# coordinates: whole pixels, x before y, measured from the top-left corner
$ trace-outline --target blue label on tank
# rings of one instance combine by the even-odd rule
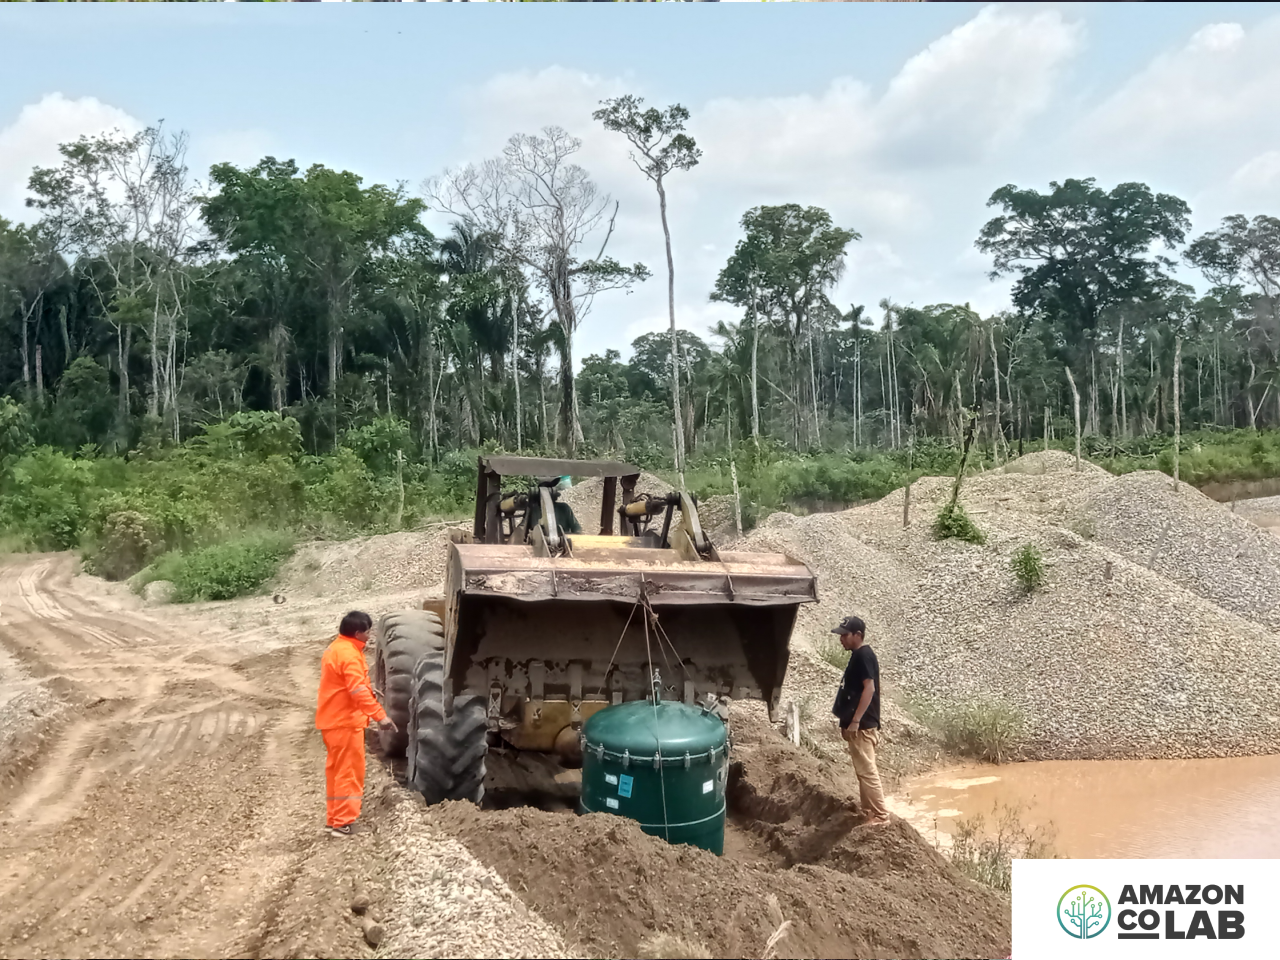
[[[619,776],[618,792],[619,796],[626,798],[630,798],[632,794],[633,777],[626,775]]]

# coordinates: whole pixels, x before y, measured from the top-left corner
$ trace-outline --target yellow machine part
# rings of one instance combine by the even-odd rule
[[[609,705],[609,700],[584,700],[578,703],[576,712],[572,702],[565,700],[526,700],[522,707],[521,723],[519,727],[503,731],[503,736],[512,746],[523,750],[552,751],[556,744],[557,736],[571,724],[583,722],[595,713]]]

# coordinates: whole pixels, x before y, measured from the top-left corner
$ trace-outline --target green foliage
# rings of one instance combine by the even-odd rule
[[[31,444],[31,422],[26,408],[4,396],[0,396],[0,466],[4,465],[9,459],[18,455]]]
[[[203,438],[194,442],[193,447],[205,447],[214,456],[251,457],[262,459],[274,456],[293,457],[302,453],[302,441],[299,423],[293,417],[284,417],[277,413],[268,411],[237,412],[224,421],[206,426]]]
[[[346,528],[374,532],[391,497],[390,484],[374,477],[361,459],[351,450],[340,448],[333,456],[308,458],[302,472],[305,479],[306,497],[314,523],[318,523],[317,533],[325,533]]]
[[[916,712],[941,740],[946,749],[957,754],[992,763],[1001,763],[1010,757],[1018,739],[1022,736],[1025,728],[1025,719],[1019,710],[1001,701],[979,697],[971,699],[960,705],[936,706],[925,705],[916,707]]]
[[[113,427],[118,403],[112,392],[108,371],[91,358],[82,356],[72,361],[59,380],[53,418],[58,423],[59,441],[64,446],[73,448],[86,443],[105,443]]]
[[[994,833],[987,830],[985,817],[981,814],[957,820],[948,859],[968,878],[1006,893],[1011,892],[1011,866],[1014,859],[1057,859],[1052,843],[1053,833],[1051,828],[1028,829],[1021,820],[1022,810],[1019,806],[998,805],[993,809]]]
[[[1280,429],[1254,430],[1243,429],[1231,431],[1202,430],[1182,433],[1179,472],[1182,480],[1193,485],[1266,479],[1280,476]],[[1173,445],[1171,435],[1158,434],[1114,444],[1104,438],[1094,438],[1089,450],[1090,456],[1113,473],[1123,474],[1139,470],[1157,470],[1171,475],[1173,467]]]
[[[168,580],[174,584],[174,599],[180,602],[231,599],[254,592],[275,576],[281,563],[293,550],[293,540],[279,535],[255,535],[212,545],[189,552],[176,551],[164,555],[140,574],[134,583],[139,587],[157,580]]]
[[[968,515],[960,503],[943,505],[933,523],[932,532],[936,540],[957,539],[970,543],[979,545],[985,543],[985,536]]]
[[[0,528],[29,548],[40,550],[61,550],[76,547],[90,514],[98,486],[99,464],[93,459],[74,458],[48,447],[39,447],[19,457],[10,469],[0,501]]]
[[[1030,312],[1046,313],[1060,322],[1068,340],[1078,342],[1100,323],[1102,310],[1114,304],[1155,299],[1168,281],[1169,257],[1152,253],[1157,242],[1170,249],[1183,242],[1189,223],[1190,207],[1176,196],[1153,193],[1145,183],[1121,183],[1109,192],[1097,187],[1093,178],[1051,182],[1048,193],[1006,185],[993,193],[987,205],[1002,207],[1002,213],[985,224],[976,243],[979,250],[992,255],[996,274],[1017,274],[1013,289],[1014,304]],[[1063,222],[1071,223],[1071,229],[1063,232]]]
[[[1029,593],[1045,584],[1047,580],[1046,570],[1041,552],[1034,544],[1029,543],[1024,545],[1015,552],[1010,561],[1010,566],[1017,580],[1024,590]]]
[[[389,475],[395,473],[396,455],[411,450],[412,444],[409,423],[397,418],[383,416],[363,426],[345,431],[342,440],[342,445],[354,452],[370,471],[377,475]]]
[[[109,514],[103,523],[98,545],[88,558],[86,566],[91,572],[111,580],[123,580],[142,570],[155,555],[159,538],[148,519],[136,511],[126,510]]]
[[[247,529],[273,529],[294,535],[336,537],[389,530],[399,511],[399,482],[394,474],[378,475],[357,452],[344,447],[328,457],[304,456],[297,421],[271,412],[238,413],[178,447],[157,447],[125,457],[100,457],[88,446],[74,456],[45,446],[0,459],[0,536],[24,548],[57,550],[83,547],[89,568],[111,578],[128,577],[159,554],[222,542]],[[401,470],[406,500],[401,522],[408,527],[430,518],[465,516],[472,510],[476,464],[474,451],[459,451],[446,455],[436,469],[407,459]],[[384,468],[401,424],[377,420],[352,437],[372,463]]]
[[[848,663],[850,656],[850,651],[846,650],[837,638],[832,635],[827,635],[818,639],[814,646],[819,659],[839,669],[843,670]]]

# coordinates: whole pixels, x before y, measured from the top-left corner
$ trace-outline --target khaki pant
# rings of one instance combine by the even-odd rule
[[[882,786],[876,763],[876,749],[879,738],[879,730],[875,728],[844,731],[859,784],[860,792],[860,803],[864,817],[869,820],[882,820],[888,817]]]

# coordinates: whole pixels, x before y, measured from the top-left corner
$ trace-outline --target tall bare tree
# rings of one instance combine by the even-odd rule
[[[668,298],[671,346],[671,382],[675,436],[675,457],[682,490],[684,489],[685,447],[679,386],[677,331],[674,301],[674,267],[664,178],[675,170],[689,170],[698,163],[701,153],[694,140],[683,132],[689,116],[688,110],[678,103],[661,110],[654,108],[642,109],[643,98],[629,95],[602,101],[602,107],[592,115],[610,131],[622,133],[634,148],[630,155],[632,162],[655,186],[658,196],[668,270]]]
[[[613,231],[618,204],[600,192],[584,168],[570,161],[582,142],[559,127],[545,127],[541,136],[522,134],[512,136],[500,157],[449,171],[426,182],[424,192],[433,207],[475,223],[491,237],[503,255],[529,272],[537,285],[547,293],[560,333],[561,421],[564,447],[574,454],[583,440],[574,381],[573,338],[597,293],[627,287],[650,276],[647,268],[639,263],[627,267],[603,255]],[[604,235],[594,259],[580,260],[578,252],[587,239],[602,230]]]
[[[58,168],[36,168],[28,183],[34,197],[27,203],[43,212],[46,225],[66,241],[69,251],[103,266],[83,271],[116,335],[119,384],[118,419],[122,430],[129,419],[129,357],[134,329],[141,328],[150,336],[151,377],[148,414],[159,417],[162,407],[176,416],[176,325],[182,310],[182,254],[189,242],[196,207],[185,163],[186,133],[166,134],[160,125],[129,135],[116,131],[61,146],[63,161]]]

